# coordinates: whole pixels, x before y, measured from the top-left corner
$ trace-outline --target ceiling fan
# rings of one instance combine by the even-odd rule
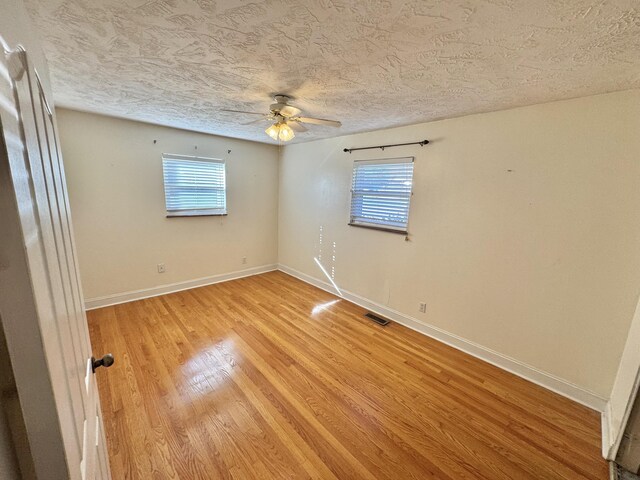
[[[303,132],[308,130],[303,124],[307,124],[322,125],[334,127],[340,127],[342,123],[338,121],[300,116],[302,112],[299,108],[289,104],[291,97],[283,94],[278,94],[274,96],[274,103],[270,105],[270,112],[267,114],[262,113],[223,109],[222,111],[227,112],[261,116],[262,118],[243,124],[246,125],[252,124],[264,121],[273,122],[265,131],[272,139],[287,142],[295,137],[294,131]]]

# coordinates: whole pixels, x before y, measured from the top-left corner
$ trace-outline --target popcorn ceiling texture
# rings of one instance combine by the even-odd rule
[[[219,112],[221,108],[268,112],[272,93],[289,93],[306,115],[342,120],[342,129],[310,125],[309,132],[297,134],[295,142],[613,91],[640,87],[640,2],[636,0],[357,0],[278,0],[256,1],[220,0],[27,0],[27,5],[44,38],[52,76],[55,102],[60,106],[221,135],[270,142],[263,131],[267,124],[242,125],[256,117]]]

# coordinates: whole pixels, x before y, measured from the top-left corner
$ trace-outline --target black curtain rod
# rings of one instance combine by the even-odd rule
[[[424,141],[398,144],[385,145],[377,146],[366,147],[352,148],[344,148],[344,152],[352,153],[354,151],[381,148],[379,149],[384,150],[385,148],[401,146],[416,145],[424,146],[430,142],[427,140],[422,140]]]

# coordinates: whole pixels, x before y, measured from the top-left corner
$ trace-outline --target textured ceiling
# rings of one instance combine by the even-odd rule
[[[57,105],[171,126],[260,141],[270,141],[260,125],[241,125],[255,118],[220,112],[219,108],[268,111],[272,93],[291,94],[305,115],[342,120],[343,128],[311,126],[309,132],[296,135],[296,142],[307,140],[624,89],[640,87],[640,0],[296,0],[25,0],[45,40]]]

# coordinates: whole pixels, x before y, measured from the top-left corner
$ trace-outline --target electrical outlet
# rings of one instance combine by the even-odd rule
[[[247,262],[247,257],[245,256],[243,257],[242,258],[242,264],[246,264]]]
[[[419,311],[422,313],[426,313],[426,303],[420,303],[419,306]]]
[[[161,263],[157,264],[157,269],[158,273],[165,273],[166,269],[165,265],[164,263]]]

